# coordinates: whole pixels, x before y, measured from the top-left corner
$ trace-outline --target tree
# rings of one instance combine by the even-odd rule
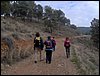
[[[65,18],[65,24],[66,26],[70,26],[71,24],[70,23],[70,19]]]
[[[31,21],[32,21],[32,17],[34,17],[35,13],[34,12],[34,8],[36,5],[34,1],[26,1],[28,5],[27,8],[28,6],[27,14],[27,18]]]
[[[26,1],[15,1],[10,5],[12,5],[11,12],[12,10],[12,15],[15,17],[22,17],[22,18],[26,16],[27,14],[28,6],[27,8],[28,4],[27,5]]]
[[[28,5],[26,1],[18,1],[18,10],[20,13],[20,14],[21,17],[25,17],[27,14],[28,9]]]
[[[1,1],[1,14],[5,14],[5,15],[9,14],[10,16],[10,1]]]
[[[49,6],[45,6],[45,11],[44,18],[47,19],[49,19],[50,22],[49,25],[47,23],[46,26],[50,26],[50,28],[52,31],[52,33],[54,29],[58,27],[60,27],[60,25],[65,25],[65,23],[68,25],[70,25],[70,20],[66,18],[64,12],[60,10],[53,9]],[[46,21],[47,21],[48,20],[46,20]]]
[[[53,27],[52,22],[52,8],[49,6],[45,6],[44,11],[45,11],[44,14],[44,26],[46,27],[46,31],[50,33],[52,33],[52,25]]]
[[[45,31],[51,33],[52,33],[53,29],[53,26],[51,20],[48,18],[44,20]]]
[[[17,17],[18,15],[18,5],[17,1],[11,1],[11,12],[13,17]]]
[[[12,1],[11,6],[12,4],[12,15],[15,17],[22,17],[22,19],[26,19],[25,18],[32,20],[32,18],[34,15],[34,8],[35,4],[34,1]]]
[[[71,24],[70,27],[74,29],[78,29],[77,28],[75,24]]]
[[[90,25],[91,29],[91,39],[93,40],[94,44],[98,49],[99,47],[99,19],[94,18],[91,23],[91,27]]]
[[[64,24],[69,25],[70,25],[70,20],[66,18],[64,12],[60,10],[53,10],[53,17],[52,18],[57,22],[63,25],[66,25]]]
[[[36,5],[34,9],[35,17],[39,18],[38,19],[38,20],[41,19],[42,19],[43,13],[43,7],[39,4],[37,5]]]
[[[45,6],[44,11],[45,11],[44,16],[45,17],[47,17],[51,19],[52,12],[52,8],[49,6]]]
[[[64,13],[60,10],[55,10],[57,9],[54,10],[53,8],[53,14],[52,12],[53,16],[53,17],[56,21],[61,22],[63,21],[61,21],[64,16]]]

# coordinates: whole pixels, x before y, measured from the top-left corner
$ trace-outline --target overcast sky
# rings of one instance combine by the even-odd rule
[[[47,5],[50,6],[54,9],[60,9],[64,12],[66,17],[71,20],[71,24],[75,24],[77,26],[83,27],[81,26],[85,27],[89,27],[91,25],[90,22],[91,22],[93,18],[95,18],[99,19],[99,1],[35,1],[37,5],[38,4],[42,5],[42,7],[43,7]]]

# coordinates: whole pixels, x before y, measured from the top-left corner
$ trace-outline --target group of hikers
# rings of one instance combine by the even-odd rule
[[[35,35],[34,40],[34,62],[37,63],[37,57],[38,59],[37,55],[38,57],[38,51],[40,54],[40,61],[44,60],[42,58],[42,51],[45,45],[46,59],[46,63],[50,64],[51,62],[52,56],[52,52],[55,51],[56,43],[55,37],[48,36],[47,39],[48,40],[43,41],[42,37],[40,35],[38,31]],[[64,46],[66,50],[67,59],[70,55],[70,42],[68,37],[67,36],[64,42]]]

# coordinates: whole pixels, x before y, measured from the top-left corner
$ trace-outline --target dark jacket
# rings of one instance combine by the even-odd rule
[[[43,40],[40,36],[40,45],[36,45],[36,39],[35,41],[36,37],[35,36],[34,41],[34,51],[36,47],[37,48],[40,48],[42,51],[44,47]]]

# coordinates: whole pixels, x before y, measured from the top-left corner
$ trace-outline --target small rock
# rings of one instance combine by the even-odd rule
[[[5,69],[4,68],[4,65],[2,63],[1,65],[1,70]]]
[[[58,67],[61,67],[63,65],[59,64],[58,63]]]
[[[5,74],[8,72],[4,71],[1,73]]]
[[[4,66],[9,67],[11,66],[7,64],[7,65]]]

